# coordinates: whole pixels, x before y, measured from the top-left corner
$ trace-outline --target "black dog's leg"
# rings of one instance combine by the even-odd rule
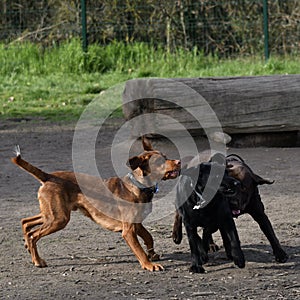
[[[205,251],[203,247],[202,241],[197,232],[197,227],[191,227],[190,225],[186,224],[185,225],[185,226],[189,243],[191,252],[191,263],[190,272],[197,273],[203,273],[206,271],[205,270],[202,266],[208,259],[207,253]]]
[[[175,244],[180,244],[182,240],[182,218],[179,213],[178,210],[176,210],[172,234],[172,238]]]
[[[276,261],[279,262],[283,263],[287,261],[288,257],[286,253],[282,248],[279,241],[276,236],[270,221],[268,217],[265,213],[264,210],[264,206],[260,198],[259,193],[255,196],[257,197],[257,201],[255,201],[256,205],[250,210],[249,209],[249,213],[253,218],[259,225],[261,229],[269,241],[272,247],[275,258]]]
[[[220,229],[221,237],[222,235],[223,244],[226,254],[226,255],[229,260],[233,260],[231,245],[230,240],[228,236],[226,231],[222,229]]]
[[[206,253],[211,252],[215,252],[219,251],[220,248],[219,247],[214,241],[210,230],[207,229],[209,228],[203,228],[203,234],[202,236],[204,248],[206,252]]]
[[[224,245],[225,250],[228,258],[234,261],[234,264],[238,266],[240,268],[244,268],[245,266],[245,260],[244,255],[240,246],[240,242],[236,228],[233,220],[232,217],[227,217],[229,218],[224,219],[224,223],[220,225],[220,230]]]

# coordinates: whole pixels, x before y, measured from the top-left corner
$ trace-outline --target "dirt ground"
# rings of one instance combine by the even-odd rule
[[[41,255],[48,263],[48,268],[37,268],[32,265],[30,257],[23,245],[20,219],[38,213],[39,206],[35,195],[40,184],[29,175],[10,163],[14,145],[20,144],[25,159],[46,171],[63,170],[72,170],[72,143],[74,124],[54,124],[17,120],[0,122],[0,245],[1,249],[0,274],[0,299],[171,299],[300,299],[300,170],[300,148],[263,148],[229,149],[230,153],[241,154],[259,175],[276,180],[273,186],[264,186],[260,189],[265,208],[280,241],[289,256],[289,260],[283,264],[275,262],[270,245],[255,222],[248,216],[241,216],[236,221],[244,253],[247,261],[245,269],[234,268],[233,263],[226,259],[223,248],[216,254],[210,254],[209,263],[205,265],[206,274],[189,274],[190,253],[186,235],[180,245],[175,245],[171,238],[174,206],[168,207],[169,214],[160,219],[145,224],[152,234],[155,241],[156,251],[162,255],[161,263],[166,269],[161,272],[150,272],[142,270],[136,259],[118,233],[113,233],[103,229],[78,212],[74,212],[70,222],[65,229],[40,240],[39,247]],[[112,173],[107,153],[110,151],[110,141],[115,131],[115,126],[107,126],[97,155],[101,158],[101,167],[108,178]],[[170,157],[175,158],[176,152],[172,145],[158,140],[154,145]],[[161,194],[165,193],[169,183],[161,183]],[[221,240],[217,233],[215,239],[220,246]]]

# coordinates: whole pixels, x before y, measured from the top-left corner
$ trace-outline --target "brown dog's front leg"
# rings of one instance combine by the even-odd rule
[[[147,255],[141,246],[138,240],[137,235],[138,230],[135,226],[139,227],[140,224],[135,224],[123,223],[123,227],[122,236],[137,258],[140,263],[142,268],[151,271],[158,271],[163,270],[163,267],[159,264],[157,264],[150,262]]]
[[[148,257],[151,261],[156,261],[160,259],[160,255],[154,252],[154,243],[152,235],[151,235],[145,227],[141,224],[136,224],[137,233],[143,240],[147,249]]]

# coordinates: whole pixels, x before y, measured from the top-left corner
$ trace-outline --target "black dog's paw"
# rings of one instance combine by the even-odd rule
[[[226,255],[228,259],[229,260],[233,261],[234,260],[232,254],[227,252],[226,250]]]
[[[209,259],[208,254],[204,252],[202,253],[201,253],[200,257],[203,264],[207,263]]]
[[[173,242],[176,244],[180,244],[182,240],[182,234],[181,232],[177,232],[173,231],[172,236]]]
[[[233,258],[234,264],[240,268],[245,268],[245,260],[244,256],[239,256],[241,257],[235,257]]]
[[[282,249],[278,249],[280,250],[276,251],[276,253],[274,253],[275,257],[275,260],[280,263],[284,263],[288,260],[288,256],[286,252]]]
[[[200,265],[192,265],[189,269],[190,272],[193,273],[206,273],[205,269]]]

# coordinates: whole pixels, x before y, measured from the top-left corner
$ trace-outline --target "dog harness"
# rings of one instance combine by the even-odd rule
[[[201,194],[195,190],[194,191],[195,193],[198,198],[197,204],[193,207],[193,210],[195,210],[203,208],[206,206],[207,202],[203,197],[202,194]]]
[[[135,178],[132,173],[128,173],[128,177],[134,185],[140,189],[142,191],[147,193],[154,194],[158,193],[159,189],[158,184],[157,182],[154,186],[148,187],[144,185],[137,180]]]
[[[193,191],[195,193],[197,197],[197,201],[193,208],[193,210],[196,210],[201,209],[207,206],[210,202],[210,200],[208,201],[204,198],[202,194],[203,192],[204,191],[198,192],[195,187]],[[192,185],[191,186],[192,188]]]

